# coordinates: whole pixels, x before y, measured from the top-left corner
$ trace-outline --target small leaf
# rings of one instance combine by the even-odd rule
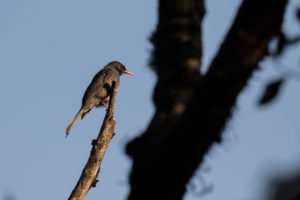
[[[266,85],[265,89],[262,96],[261,97],[259,101],[259,105],[264,105],[271,102],[275,97],[279,94],[280,90],[281,89],[285,79],[281,78],[280,79],[273,81]]]

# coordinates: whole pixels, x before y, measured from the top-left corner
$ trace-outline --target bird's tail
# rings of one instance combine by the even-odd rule
[[[73,127],[79,119],[81,116],[85,111],[83,108],[81,108],[73,120],[68,126],[66,129],[66,135],[67,137],[69,133]]]

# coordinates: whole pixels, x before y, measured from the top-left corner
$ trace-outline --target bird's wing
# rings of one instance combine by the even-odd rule
[[[110,72],[109,73],[106,77],[105,75],[103,79],[103,83],[104,85],[102,86],[106,88],[109,93],[110,91],[112,86],[112,82],[114,81],[119,82],[120,76],[118,72],[116,70],[112,69],[108,71]]]
[[[103,82],[103,78],[102,78],[105,74],[104,70],[100,70],[93,78],[91,82],[85,92],[82,101],[82,106],[86,104],[85,103],[87,100],[87,98],[90,98],[95,96],[95,93],[99,93],[99,89],[101,93],[101,88],[102,88],[104,83]]]
[[[96,74],[85,92],[84,96],[82,100],[82,105],[85,105],[86,99],[92,97],[103,98],[107,96],[113,81],[115,80],[116,81],[119,77],[116,70],[106,69],[102,69]]]

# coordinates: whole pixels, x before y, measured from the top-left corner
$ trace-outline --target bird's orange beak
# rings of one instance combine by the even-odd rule
[[[133,73],[127,70],[126,70],[123,72],[130,75],[135,75]]]

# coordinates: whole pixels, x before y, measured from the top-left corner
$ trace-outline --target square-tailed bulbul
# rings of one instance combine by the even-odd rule
[[[110,89],[114,80],[118,86],[119,85],[120,77],[123,73],[134,75],[134,74],[127,70],[124,65],[117,61],[112,61],[106,65],[103,69],[98,72],[94,77],[86,90],[82,99],[82,105],[79,111],[73,120],[66,129],[66,137],[72,128],[76,123],[81,116],[81,120],[92,108],[96,107],[103,106],[107,108],[110,96]]]

